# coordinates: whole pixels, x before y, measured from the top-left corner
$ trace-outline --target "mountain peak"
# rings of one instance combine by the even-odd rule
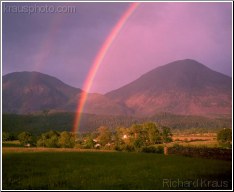
[[[191,59],[185,59],[183,60],[178,60],[173,62],[167,63],[169,64],[164,65],[164,67],[168,66],[169,67],[182,69],[183,68],[202,69],[211,70],[208,67],[202,64],[195,60]]]
[[[188,73],[194,72],[192,73],[197,72],[208,71],[212,70],[210,69],[206,66],[200,63],[195,60],[189,59],[185,59],[183,60],[179,60],[172,62],[169,63],[165,65],[163,65],[154,69],[144,75],[147,75],[152,72],[153,73],[157,72],[155,71],[161,71],[159,70],[166,71],[172,73],[183,73],[190,72]]]
[[[181,66],[186,65],[186,66],[190,65],[190,66],[194,65],[198,67],[199,66],[201,66],[206,67],[206,66],[202,64],[195,60],[191,59],[180,59],[182,60],[177,60],[169,63],[163,66],[170,65],[174,65]]]
[[[105,95],[95,94],[89,94],[87,98],[86,105],[83,112],[97,114],[149,116],[162,112],[186,115],[213,116],[222,115],[231,115],[232,109],[232,78],[212,70],[197,61],[189,59],[185,59],[172,62],[154,69],[143,75],[136,80],[116,90],[110,92]],[[77,103],[81,95],[82,90],[67,85],[61,81],[54,77],[37,72],[25,72],[16,72],[3,76],[2,92],[3,106],[3,112],[25,113],[39,111],[45,109],[49,109],[67,111],[76,111]]]
[[[34,71],[32,72],[25,71],[21,72],[16,72],[8,74],[3,77],[3,113],[20,113],[39,112],[45,109],[48,109],[54,111],[70,111],[74,112],[77,108],[77,103],[81,96],[82,90],[67,85],[58,79],[54,77],[38,72]],[[88,94],[86,104],[83,112],[87,113],[102,114],[111,114],[118,115],[125,114],[129,113],[127,109],[123,106],[117,104],[110,99],[100,94]]]
[[[25,71],[21,72],[14,72],[3,76],[3,112],[20,113],[24,113],[38,111],[45,109],[55,109],[64,108],[68,103],[77,98],[77,95],[81,93],[81,89],[78,89],[65,84],[60,80],[56,78],[39,72],[34,71],[32,72]]]
[[[109,97],[125,105],[130,108],[135,108],[135,113],[138,114],[147,114],[146,115],[159,112],[166,112],[192,115],[197,114],[220,113],[222,113],[225,105],[225,113],[230,113],[231,101],[231,78],[227,76],[212,70],[197,61],[190,59],[185,59],[172,62],[154,69],[138,78],[138,79],[118,89],[105,94]],[[210,107],[204,107],[204,105],[208,105]]]

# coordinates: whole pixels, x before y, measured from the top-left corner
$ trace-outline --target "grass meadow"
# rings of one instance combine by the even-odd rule
[[[3,150],[2,158],[3,162],[2,179],[2,189],[16,189],[59,190],[93,190],[103,190],[140,189],[146,190],[167,189],[231,189],[232,165],[232,161],[226,161],[188,157],[173,155],[166,156],[161,154],[132,153],[124,152],[96,152],[52,150],[38,151],[16,150]]]

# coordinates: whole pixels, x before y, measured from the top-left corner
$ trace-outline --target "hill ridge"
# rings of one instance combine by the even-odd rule
[[[164,112],[193,115],[211,115],[211,113],[226,113],[231,114],[231,78],[225,75],[210,69],[204,65],[194,60],[186,59],[172,62],[154,69],[144,74],[137,79],[124,86],[109,92],[105,95],[119,103],[124,103],[127,107],[134,109],[136,115],[148,115],[159,112]],[[214,105],[212,106],[206,106],[204,105]]]
[[[178,60],[156,68],[142,75],[135,80],[115,90],[110,91],[104,95],[93,93],[88,93],[87,101],[83,112],[102,115],[121,115],[150,116],[162,112],[184,115],[199,115],[203,116],[226,115],[231,115],[232,99],[232,79],[228,76],[210,69],[206,66],[192,59],[185,59],[183,60]],[[63,111],[76,111],[78,101],[83,90],[71,86],[52,76],[39,72],[34,71],[30,72],[26,71],[15,72],[4,75],[2,79],[3,113],[15,112],[16,113],[28,113],[47,109]]]

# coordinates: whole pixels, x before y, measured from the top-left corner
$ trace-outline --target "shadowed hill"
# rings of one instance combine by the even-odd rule
[[[55,111],[76,111],[77,105],[81,95],[83,91],[80,89],[72,87],[64,83],[58,79],[54,77],[44,74],[37,72],[15,72],[3,76],[3,113],[15,113],[24,114],[38,112],[45,110]],[[99,94],[95,94],[89,93],[86,106],[83,111],[88,113],[103,114],[111,114],[118,115],[127,113],[127,110],[122,106],[117,104],[110,99],[103,95]]]
[[[21,113],[25,113],[37,111],[47,109],[57,109],[65,107],[65,103],[69,103],[72,97],[76,97],[81,93],[81,89],[78,89],[67,85],[58,79],[54,77],[37,72],[16,72],[3,76],[3,112]]]

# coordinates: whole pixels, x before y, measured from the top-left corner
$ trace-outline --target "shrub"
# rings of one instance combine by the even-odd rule
[[[5,141],[9,141],[10,139],[10,134],[7,132],[2,132],[2,141],[4,142]]]
[[[23,145],[32,144],[33,142],[33,138],[31,133],[27,132],[23,132],[19,134],[18,137],[19,140],[22,146]]]
[[[173,144],[174,149],[175,148],[178,148],[183,147],[177,143]]]
[[[114,150],[118,151],[122,151],[123,149],[124,148],[119,145],[115,145]]]
[[[164,147],[162,146],[158,146],[157,148],[157,152],[161,154],[165,153],[164,152]]]
[[[156,146],[158,147],[154,146],[145,146],[147,147],[142,147],[141,152],[148,153],[156,153],[163,154],[164,153],[164,149],[163,146]]]
[[[128,152],[132,152],[136,150],[135,149],[133,145],[129,145],[129,144],[125,146],[123,150]]]
[[[227,145],[231,144],[232,140],[232,131],[229,127],[228,129],[226,128],[222,129],[222,130],[218,132],[217,137],[218,142],[222,145],[228,144]]]
[[[214,148],[200,147],[191,147],[176,145],[178,146],[169,147],[168,150],[168,154],[174,154],[187,156],[192,157],[200,157],[214,159],[231,160],[232,158],[232,151],[229,149]]]

